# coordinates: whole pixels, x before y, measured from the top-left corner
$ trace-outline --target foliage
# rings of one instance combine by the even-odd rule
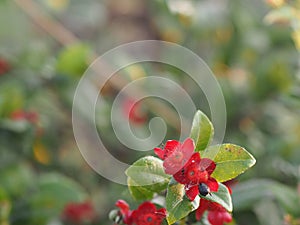
[[[167,193],[165,198],[167,215],[166,216],[168,224],[173,224],[178,221],[182,220],[199,207],[200,198],[197,196],[192,199],[188,196],[186,182],[178,179],[176,173],[181,173],[186,167],[188,172],[186,176],[189,176],[188,163],[193,158],[193,154],[190,160],[183,166],[179,166],[173,179],[167,176],[168,164],[164,164],[156,158],[152,157],[145,157],[135,162],[126,172],[128,179],[128,185],[131,195],[136,199],[143,200],[147,200],[152,197],[154,192],[158,194],[167,188]],[[233,179],[238,175],[254,165],[256,161],[251,154],[241,147],[230,144],[225,145],[205,146],[205,149],[200,156],[206,158],[213,160],[216,164],[215,169],[211,176],[215,178],[218,182],[224,182]],[[208,143],[211,138],[213,129],[211,123],[205,115],[199,110],[194,117],[191,134],[196,142],[195,147],[195,151],[201,149],[204,143]],[[208,195],[204,196],[200,193],[200,197],[217,203],[229,212],[233,210],[230,194],[228,188],[224,185],[219,183],[219,187]],[[170,159],[177,162],[176,154],[186,151],[187,145],[187,140],[181,145],[173,141],[176,145],[167,143],[164,150],[167,157],[162,156],[164,161]],[[204,117],[207,123],[199,123],[199,117]],[[192,187],[189,183],[187,188],[191,189]],[[160,157],[159,151],[155,152]],[[197,173],[195,169],[192,173]],[[137,189],[140,191],[131,191]],[[206,129],[207,126],[212,128]],[[199,184],[197,182],[197,190]],[[131,181],[135,181],[133,184]]]

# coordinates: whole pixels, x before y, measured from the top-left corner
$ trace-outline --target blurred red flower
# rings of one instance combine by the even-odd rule
[[[2,75],[9,71],[10,67],[9,63],[4,59],[2,58],[0,58],[0,75]]]
[[[22,110],[19,110],[12,112],[10,118],[13,120],[17,121],[22,120],[26,120],[31,123],[35,124],[37,123],[39,118],[38,119],[38,114],[35,112],[31,112],[27,111],[27,112]]]
[[[232,217],[230,213],[228,213],[224,207],[219,204],[218,203],[209,201],[205,199],[201,198],[200,200],[200,204],[197,210],[196,211],[196,219],[199,220],[200,220],[203,215],[205,211],[208,211],[208,220],[211,224],[212,225],[223,225],[224,223],[228,223],[232,221]]]
[[[147,118],[147,117],[146,113],[142,110],[141,103],[139,102],[134,101],[133,99],[127,98],[123,101],[122,105],[122,109],[123,113],[126,117],[127,118],[129,118],[129,121],[134,123],[135,124],[142,124],[146,122]]]
[[[95,220],[96,216],[96,214],[95,210],[93,206],[90,202],[85,202],[81,203],[70,203],[65,206],[62,215],[62,219],[67,222],[69,222],[73,224],[77,224],[79,225],[84,224],[91,223]]]

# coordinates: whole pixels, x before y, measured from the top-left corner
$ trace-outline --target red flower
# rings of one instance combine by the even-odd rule
[[[192,201],[194,200],[196,196],[200,193],[199,189],[207,188],[206,192],[210,192],[210,191],[214,192],[218,191],[218,187],[219,187],[218,183],[215,179],[210,176],[213,172],[216,166],[216,164],[211,160],[207,158],[201,159],[199,152],[193,154],[189,160],[183,168],[173,176],[176,181],[182,184],[185,184],[185,189],[187,197]]]
[[[96,216],[96,213],[93,206],[90,202],[86,202],[82,203],[70,203],[66,205],[63,211],[62,216],[63,220],[75,224],[83,224],[90,223],[95,220]]]
[[[130,209],[128,204],[123,200],[118,200],[115,205],[120,209],[120,213],[123,221],[125,225],[126,224],[132,224],[131,213],[132,213]]]
[[[18,110],[13,112],[12,111],[10,118],[11,116],[11,119],[16,121],[23,120],[27,120],[29,122],[34,124],[38,122],[38,114],[35,112],[27,112],[22,110]]]
[[[155,148],[154,151],[156,155],[160,158],[164,160],[163,165],[166,173],[172,175],[176,174],[177,172],[181,170],[188,161],[192,155],[194,151],[195,148],[193,140],[191,138],[187,138],[182,144],[178,141],[174,140],[170,140],[166,142],[164,149],[159,148]]]
[[[149,202],[145,202],[140,205],[136,210],[131,211],[128,204],[124,201],[122,200],[118,200],[116,204],[116,205],[120,210],[121,217],[124,224],[131,225],[161,225],[163,220],[166,216],[166,210],[163,208],[157,210],[155,205],[153,203]]]
[[[133,224],[136,225],[160,225],[163,223],[162,222],[166,216],[166,210],[163,208],[157,210],[155,205],[153,203],[149,202],[145,202],[139,206],[138,209],[137,209],[133,211],[131,216]]]
[[[130,121],[136,124],[142,124],[146,122],[147,118],[146,114],[143,111],[140,102],[136,102],[132,99],[128,99],[130,98],[123,100],[122,107],[124,115],[128,117]]]
[[[9,63],[4,59],[0,58],[0,75],[2,75],[9,71],[10,67]]]
[[[218,203],[209,201],[205,199],[201,198],[200,201],[200,205],[196,211],[196,219],[199,220],[200,220],[206,210],[208,211],[208,220],[211,224],[212,225],[223,225],[224,223],[228,223],[232,221],[232,217],[230,213],[228,213],[224,207],[219,204]]]

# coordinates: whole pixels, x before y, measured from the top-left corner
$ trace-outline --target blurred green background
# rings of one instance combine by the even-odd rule
[[[79,80],[96,52],[100,55],[112,48],[131,41],[153,39],[175,42],[190,49],[204,59],[216,76],[224,93],[227,107],[227,127],[225,141],[243,146],[256,157],[257,163],[254,168],[238,178],[233,190],[235,224],[244,225],[256,224],[267,225],[300,225],[299,179],[300,175],[300,88],[299,53],[297,49],[300,45],[300,1],[268,0],[147,0],[0,0],[0,7],[0,171],[0,225],[109,224],[108,214],[117,199],[122,198],[134,205],[125,186],[115,184],[103,178],[91,169],[81,156],[73,136],[71,119],[73,94]],[[102,91],[106,102],[96,116],[97,127],[107,148],[122,161],[132,163],[144,153],[131,152],[116,139],[110,123],[110,107],[118,91],[108,83]],[[123,70],[123,78],[128,82],[141,77],[146,77],[154,71],[175,81],[185,88],[198,107],[209,115],[209,111],[203,95],[188,77],[172,67],[162,66],[150,66],[146,64],[136,64]],[[141,105],[131,117],[131,125],[138,133],[147,134],[149,121],[155,114],[141,101]],[[178,127],[169,125],[166,140],[179,138]],[[77,206],[86,202],[91,204],[86,213]],[[76,214],[85,214],[86,218],[77,218]]]

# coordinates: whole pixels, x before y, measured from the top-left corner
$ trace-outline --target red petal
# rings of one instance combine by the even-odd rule
[[[164,154],[165,156],[165,150],[164,150],[160,148],[154,148],[154,152],[160,159],[164,160],[165,159]]]
[[[130,219],[132,222],[137,221],[140,217],[141,215],[137,209],[135,210],[133,210],[131,214]]]
[[[184,165],[188,160],[187,156],[183,155],[183,153],[182,153],[177,150],[176,149],[170,156],[165,159],[163,165],[166,173],[172,175],[173,175],[180,171],[180,169],[182,169]],[[180,158],[177,157],[179,156]]]
[[[182,145],[181,148],[180,147],[182,153],[184,154],[185,158],[186,162],[185,160],[184,164],[190,159],[194,152],[195,147],[194,142],[191,138],[187,138]]]
[[[200,204],[197,210],[196,211],[196,219],[199,220],[200,220],[204,213],[208,208],[209,204],[209,201],[205,199],[201,198],[200,200]]]
[[[190,183],[190,181],[186,173],[188,171],[192,169],[193,167],[198,168],[198,164],[200,161],[200,154],[198,153],[194,153],[190,158],[189,160],[183,168],[175,174],[174,175],[174,179],[178,182],[182,184],[186,184]]]
[[[158,210],[157,211],[155,205],[150,202],[145,202],[138,207],[138,209],[134,210],[131,215],[131,219],[128,223],[124,223],[126,224],[133,225],[131,224],[140,225],[156,225],[161,224],[163,220],[166,216],[166,209],[162,208]],[[153,220],[152,221],[148,221],[149,217]]]
[[[214,179],[215,178],[209,177],[208,182],[207,180],[206,184],[209,188],[211,192],[217,192],[219,187],[219,186],[218,182]]]
[[[197,152],[193,154],[190,158],[187,164],[185,165],[186,167],[191,165],[192,164],[197,164],[198,165],[199,164],[201,159],[200,156],[199,152]]]
[[[163,168],[164,166],[165,173],[172,175],[176,174],[181,168],[181,164],[177,162],[177,163],[172,160],[171,158],[167,158],[163,163]]]
[[[181,146],[179,142],[173,140],[167,142],[165,149],[166,150],[170,149],[168,152],[167,157],[164,162],[165,173],[169,174],[173,175],[179,171],[189,160],[194,151],[194,144],[192,139],[188,138],[188,140],[187,138]]]
[[[154,212],[156,211],[156,207],[153,203],[149,202],[145,202],[143,203],[139,206],[137,210],[139,214],[155,213]]]
[[[194,185],[196,186],[193,186],[186,188],[186,195],[190,201],[193,201],[199,193],[199,191],[198,186]]]
[[[211,224],[212,225],[223,225],[225,221],[227,223],[232,221],[232,217],[231,214],[230,214],[226,211],[209,211],[208,214],[208,219]]]
[[[166,209],[164,208],[160,208],[162,209],[157,210],[156,214],[163,217],[163,218],[166,217]]]
[[[179,147],[180,147],[180,142],[179,142],[175,140],[168,140],[165,145],[164,149],[158,148],[154,148],[154,151],[156,155],[160,158],[164,160],[165,159],[169,156]]]
[[[226,186],[230,194],[231,196],[232,194],[232,189],[228,186]]]
[[[167,149],[170,153],[171,154],[176,148],[180,146],[181,143],[179,141],[173,140],[169,140],[166,142],[165,149],[166,151]]]
[[[129,205],[123,200],[118,200],[115,205],[120,209],[122,215],[124,215],[129,212]]]
[[[179,183],[183,184],[187,184],[189,183],[189,179],[187,177],[185,171],[186,173],[186,169],[185,167],[180,170],[180,171],[173,175],[174,179]]]
[[[207,158],[203,158],[202,160],[201,158],[200,164],[200,168],[201,168],[207,171],[209,175],[211,175],[215,169],[216,165],[212,160]]]

